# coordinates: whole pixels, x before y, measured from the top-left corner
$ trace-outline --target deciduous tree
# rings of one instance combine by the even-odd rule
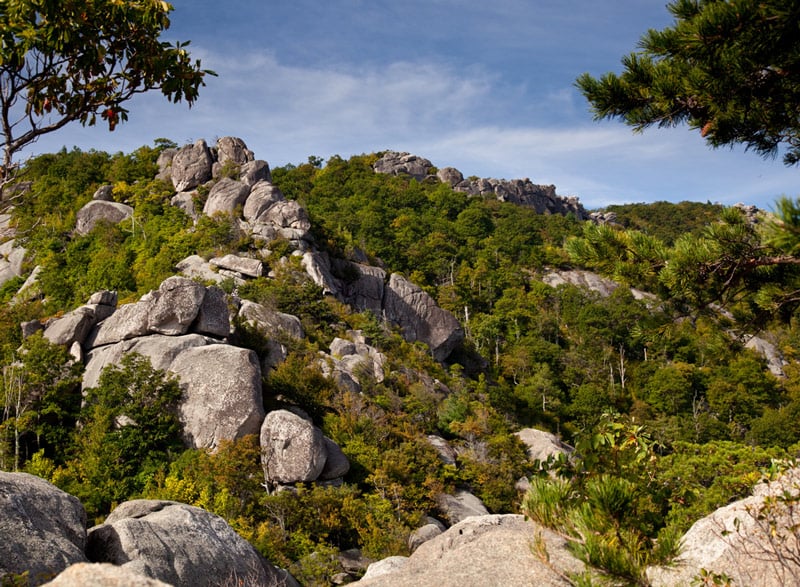
[[[191,105],[197,98],[205,76],[214,72],[201,69],[200,60],[192,60],[186,48],[188,41],[172,44],[159,40],[160,34],[171,25],[168,16],[174,7],[160,0],[0,0],[0,123],[3,135],[3,159],[0,171],[0,186],[12,178],[12,161],[15,154],[44,134],[55,131],[74,121],[93,126],[99,117],[108,124],[110,131],[128,118],[128,110],[122,105],[136,94],[158,88],[172,102],[184,100]]]

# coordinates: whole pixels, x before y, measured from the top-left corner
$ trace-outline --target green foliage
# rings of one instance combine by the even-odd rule
[[[63,347],[52,344],[39,333],[27,338],[18,350],[3,367],[3,376],[0,388],[0,407],[2,411],[0,423],[0,470],[19,470],[27,459],[38,451],[45,451],[51,457],[63,463],[69,447],[70,429],[75,426],[81,401],[80,388],[82,365],[76,362]]]
[[[670,454],[662,457],[657,475],[657,482],[663,486],[669,488],[671,506],[666,522],[685,533],[694,521],[731,502],[749,495],[753,486],[761,477],[761,471],[767,469],[775,461],[786,457],[785,451],[775,448],[764,448],[748,446],[728,441],[715,441],[704,444],[677,442],[672,445]]]
[[[583,235],[567,242],[564,247],[574,262],[597,270],[615,279],[660,293],[675,307],[684,311],[691,308],[703,309],[716,304],[729,307],[741,321],[769,320],[776,315],[786,320],[800,302],[796,292],[800,289],[800,259],[791,253],[798,242],[798,203],[782,197],[777,204],[778,215],[766,224],[753,223],[737,208],[723,208],[719,220],[707,225],[697,233],[686,233],[678,237],[670,248],[659,240],[634,230],[618,230],[608,226],[586,225]]]
[[[774,156],[782,145],[788,148],[783,158],[786,164],[795,164],[800,158],[800,127],[791,113],[800,96],[800,83],[794,66],[800,54],[796,28],[800,7],[797,2],[781,0],[762,1],[750,0],[696,2],[691,0],[676,0],[666,6],[676,19],[674,25],[660,31],[652,29],[643,35],[639,43],[641,50],[622,59],[624,70],[620,75],[608,73],[597,79],[585,73],[575,82],[589,101],[597,118],[618,118],[638,130],[654,125],[665,127],[686,123],[693,129],[697,129],[712,147],[741,143],[764,156]]]
[[[604,416],[594,434],[583,434],[579,440],[573,460],[562,458],[550,463],[562,476],[542,476],[531,479],[531,487],[523,500],[522,508],[526,515],[539,523],[552,528],[564,535],[577,556],[612,580],[635,585],[648,585],[645,573],[647,566],[667,563],[678,554],[679,534],[674,528],[663,525],[663,514],[666,510],[668,494],[654,481],[657,468],[657,446],[644,428],[616,417]]]
[[[166,377],[164,372],[152,368],[148,358],[131,352],[122,358],[119,366],[109,365],[103,370],[97,388],[87,389],[81,413],[82,426],[76,431],[75,455],[63,482],[67,490],[80,498],[86,507],[90,519],[109,512],[113,505],[137,495],[145,486],[149,478],[173,459],[182,447],[180,423],[177,414],[177,403],[181,397],[181,390],[176,379]]]
[[[678,237],[686,233],[697,234],[707,225],[719,219],[722,207],[716,204],[685,201],[678,203],[659,201],[658,202],[615,205],[610,205],[604,208],[605,212],[614,214],[616,218],[615,223],[620,225],[627,230],[637,230],[655,238],[670,246],[676,241]]]

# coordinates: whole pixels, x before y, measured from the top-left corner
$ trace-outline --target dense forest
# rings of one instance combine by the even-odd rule
[[[774,215],[747,216],[741,209],[689,202],[609,206],[617,220],[606,224],[541,213],[489,197],[471,197],[437,181],[374,173],[379,153],[272,168],[272,183],[308,211],[317,246],[334,256],[401,272],[459,319],[467,338],[443,365],[434,361],[423,345],[408,342],[375,315],[354,312],[320,290],[294,261],[290,241],[271,241],[266,257],[231,216],[200,217],[196,222],[170,203],[173,186],[157,179],[157,156],[172,143],[163,140],[129,154],[73,150],[34,157],[24,165],[25,195],[14,202],[12,221],[19,242],[28,249],[27,268],[41,267],[36,299],[14,298],[24,279],[11,279],[0,288],[0,357],[2,361],[0,469],[34,472],[82,499],[91,520],[103,518],[116,504],[133,497],[172,499],[201,506],[223,517],[273,563],[287,567],[304,584],[325,584],[336,571],[336,552],[356,547],[373,560],[407,552],[407,536],[425,516],[437,514],[436,496],[443,491],[466,487],[495,513],[523,511],[577,536],[587,531],[563,522],[570,507],[596,506],[593,534],[625,536],[615,546],[619,561],[589,549],[611,547],[583,542],[584,555],[612,576],[636,579],[648,562],[668,559],[676,536],[705,514],[747,493],[764,472],[795,456],[800,445],[800,331],[797,325],[797,253],[800,215],[792,202],[784,200]],[[245,437],[213,452],[182,448],[177,421],[168,408],[179,393],[175,380],[135,357],[105,372],[98,386],[81,397],[81,368],[65,350],[36,335],[23,339],[20,323],[64,314],[101,289],[116,290],[121,303],[135,300],[175,273],[175,264],[190,255],[217,256],[230,252],[260,256],[273,272],[236,288],[236,294],[300,317],[307,338],[292,344],[287,360],[263,376],[267,411],[281,403],[301,406],[349,458],[352,467],[342,486],[306,485],[273,495],[264,490],[256,438]],[[365,377],[359,395],[338,386],[318,367],[317,352],[346,330],[361,330],[389,360],[388,376],[380,382]],[[76,213],[104,183],[113,185],[113,200],[134,206],[134,218],[117,225],[101,225],[82,237],[74,232]],[[550,431],[578,449],[576,458],[531,464],[515,432],[528,426]],[[546,276],[569,270],[589,270],[616,280],[614,291],[597,292],[569,284],[547,285]],[[426,436],[444,436],[458,451],[458,466],[443,464]],[[243,327],[237,343],[263,354],[268,346],[262,336]],[[784,358],[777,366],[747,344],[755,334]],[[615,509],[603,509],[591,498],[603,489],[624,497]],[[534,479],[527,498],[514,487],[521,477]],[[123,414],[147,425],[121,428],[114,423]],[[556,484],[549,472],[563,473]]]

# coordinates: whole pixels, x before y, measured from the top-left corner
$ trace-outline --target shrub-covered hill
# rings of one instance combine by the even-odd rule
[[[198,144],[178,150],[166,140],[128,154],[64,151],[31,159],[10,204],[0,299],[0,350],[3,362],[0,469],[33,471],[83,499],[91,518],[103,518],[114,504],[136,496],[180,500],[220,514],[272,562],[289,568],[305,584],[325,584],[343,568],[337,553],[356,547],[371,560],[408,552],[408,535],[430,515],[448,523],[444,496],[468,490],[492,513],[520,512],[519,479],[541,473],[515,432],[528,428],[545,429],[578,448],[578,458],[549,464],[568,478],[573,497],[585,495],[598,481],[623,484],[629,496],[623,515],[596,532],[624,526],[640,550],[649,552],[669,531],[682,532],[697,518],[745,493],[773,459],[793,456],[800,437],[800,391],[795,353],[799,345],[793,302],[787,297],[773,311],[757,297],[763,286],[792,282],[791,267],[705,284],[701,268],[710,258],[680,259],[681,229],[711,248],[720,226],[737,228],[743,256],[769,237],[728,210],[703,206],[703,229],[695,206],[660,204],[631,208],[626,229],[579,220],[577,214],[538,214],[536,208],[458,189],[433,175],[375,173],[381,153],[265,169],[245,149],[229,154],[227,138],[208,151],[209,177],[190,179],[181,158]],[[246,436],[221,442],[213,451],[185,447],[180,421],[167,417],[179,394],[172,379],[138,358],[108,371],[81,400],[82,363],[36,333],[23,340],[22,324],[47,323],[83,305],[97,291],[114,290],[122,307],[155,290],[194,254],[203,262],[229,255],[261,264],[249,279],[218,264],[200,281],[220,287],[238,309],[246,301],[296,320],[301,337],[269,334],[234,311],[229,344],[252,350],[259,359],[264,412],[301,409],[350,462],[341,483],[298,483],[292,491],[267,492],[258,438]],[[456,317],[457,347],[435,360],[423,336],[377,303],[378,312],[352,292],[368,273],[384,292],[389,274],[416,286],[415,297]],[[677,259],[696,270],[695,288],[720,294],[709,300],[675,284],[663,270]],[[342,366],[346,344],[380,358],[381,372]],[[122,219],[106,217],[82,225],[88,203],[126,211]],[[669,232],[631,230],[659,224],[668,215]],[[37,283],[19,291],[36,266]],[[254,212],[256,185],[264,208]],[[613,571],[635,576],[635,567]],[[584,269],[614,276],[615,282]],[[260,214],[273,211],[269,225]]]

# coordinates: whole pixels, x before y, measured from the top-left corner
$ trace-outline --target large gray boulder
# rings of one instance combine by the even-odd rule
[[[320,430],[309,420],[287,410],[276,410],[267,414],[261,429],[261,459],[267,483],[273,485],[315,481],[322,472],[327,458],[325,438]]]
[[[292,237],[301,235],[307,233],[311,229],[311,224],[306,211],[300,204],[295,201],[288,201],[284,200],[277,202],[259,216],[259,221],[272,224],[278,228],[281,233],[291,240],[295,240]],[[290,231],[297,231],[297,234]]]
[[[340,296],[343,301],[357,311],[369,311],[378,316],[382,315],[386,277],[386,273],[382,268],[367,265],[335,260],[333,264],[339,274],[348,275],[348,279],[342,279],[339,286]]]
[[[456,318],[449,312],[439,307],[431,297],[423,290],[398,274],[392,274],[385,293],[384,310],[387,320],[399,326],[406,340],[423,342],[429,346],[435,359],[442,363],[449,355],[464,339],[464,332]]]
[[[211,264],[202,257],[198,255],[191,255],[176,264],[176,270],[182,275],[188,278],[199,280],[206,282],[220,283],[225,280],[225,276],[213,270]]]
[[[206,288],[201,284],[179,276],[172,276],[163,281],[157,290],[148,294],[143,298],[148,306],[148,332],[170,335],[181,335],[187,333],[199,312],[206,294]]]
[[[175,502],[148,500],[134,500],[120,505],[108,517],[104,523],[91,529],[88,534],[87,555],[92,561],[111,563],[138,574],[160,580],[175,586],[198,587],[228,585],[272,586],[281,584],[286,575],[263,559],[253,547],[233,530],[222,518],[199,508]]]
[[[340,295],[339,284],[339,280],[335,279],[331,271],[331,262],[326,252],[306,251],[302,256],[301,265],[313,282],[322,289],[324,294],[338,296]]]
[[[203,184],[212,178],[213,159],[205,140],[198,140],[192,145],[187,145],[179,149],[171,159],[171,180],[177,192],[189,191]]]
[[[107,563],[77,563],[67,568],[51,581],[45,584],[46,587],[172,587],[167,583],[144,576],[125,568]]]
[[[265,267],[263,262],[258,259],[230,254],[227,254],[221,257],[216,257],[209,260],[210,265],[229,272],[233,272],[242,278],[247,277],[255,278],[263,276],[265,272]]]
[[[217,287],[207,287],[201,304],[196,317],[190,328],[193,332],[219,338],[223,338],[228,337],[231,331],[230,310],[228,306],[228,296],[223,290]]]
[[[258,183],[263,181],[268,182],[272,181],[271,172],[268,163],[262,160],[256,160],[245,163],[240,167],[239,180],[249,186],[254,186]]]
[[[165,371],[170,370],[172,363],[178,355],[190,348],[205,346],[217,342],[198,334],[189,334],[182,336],[150,335],[125,340],[117,343],[96,348],[86,353],[84,373],[82,383],[83,389],[97,386],[102,370],[109,364],[117,365],[124,355],[131,353],[137,353],[150,359],[153,368]]]
[[[76,215],[76,225],[75,232],[80,235],[86,235],[99,223],[103,222],[113,224],[117,224],[133,216],[133,208],[125,204],[115,202],[99,200],[92,200],[82,207]]]
[[[179,408],[179,412],[187,445],[197,448],[216,448],[222,440],[237,439],[249,434],[258,434],[264,417],[261,380],[261,371],[257,355],[251,350],[223,344],[214,344],[206,346],[189,348],[179,354],[171,364],[169,370],[178,376],[184,396]]]
[[[86,339],[86,345],[89,349],[102,346],[145,335],[148,331],[149,305],[145,300],[135,303],[122,305],[108,318],[97,325]]]
[[[244,205],[250,191],[250,187],[242,182],[228,178],[221,178],[211,189],[203,209],[203,213],[209,217],[217,213],[233,215],[238,208]]]
[[[800,584],[800,532],[800,510],[797,506],[800,496],[800,469],[794,468],[775,481],[760,484],[754,488],[753,496],[732,503],[699,520],[691,527],[682,540],[682,552],[675,564],[668,568],[648,568],[647,576],[654,587],[674,587],[690,585],[703,569],[712,573],[726,574],[733,580],[733,584],[751,587],[780,587]]]
[[[304,338],[304,332],[302,324],[298,317],[270,309],[263,305],[247,300],[242,300],[238,316],[249,323],[267,337],[276,338],[286,337],[297,340]]]
[[[86,542],[86,513],[78,499],[62,491],[41,478],[29,474],[0,472],[0,565],[0,578],[8,573],[19,574],[28,571],[33,584],[37,585],[46,581],[72,564],[87,561],[84,553]]]
[[[458,169],[451,167],[445,167],[438,170],[436,174],[437,178],[443,183],[447,184],[454,187],[464,181],[463,174]]]
[[[487,585],[530,587],[559,587],[571,585],[568,575],[581,573],[585,566],[568,552],[565,541],[553,532],[524,519],[522,515],[489,515],[465,520],[420,545],[412,555],[405,560],[394,557],[387,569],[381,560],[370,566],[363,579],[350,585],[361,587],[483,587]],[[536,553],[542,549],[546,550],[546,558]],[[373,570],[374,566],[383,566],[382,571]]]
[[[93,308],[89,306],[82,306],[77,309],[47,323],[44,332],[44,337],[54,344],[69,346],[76,342],[82,344],[86,337],[94,326],[96,322],[95,312]]]

